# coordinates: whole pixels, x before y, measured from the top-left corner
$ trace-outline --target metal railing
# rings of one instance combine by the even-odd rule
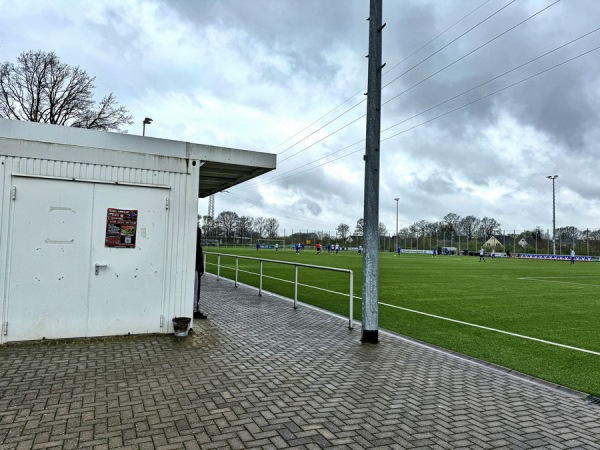
[[[349,307],[348,328],[353,329],[353,271],[349,269],[336,268],[332,267],[314,265],[283,261],[235,255],[210,252],[204,252],[204,266],[207,267],[207,255],[217,255],[217,280],[219,279],[221,266],[221,257],[235,258],[235,276],[234,281],[236,288],[238,284],[239,262],[240,259],[259,261],[259,280],[258,295],[262,296],[263,276],[263,263],[266,262],[276,264],[290,265],[295,266],[294,293],[294,309],[297,309],[298,298],[299,272],[299,267],[303,267],[338,272],[349,273]],[[306,286],[315,288],[313,286],[305,285]]]

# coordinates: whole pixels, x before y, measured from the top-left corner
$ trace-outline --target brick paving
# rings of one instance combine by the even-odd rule
[[[167,335],[0,345],[0,449],[268,449],[299,448],[493,449],[497,448],[600,449],[600,405],[589,402],[579,393],[559,389],[396,336],[380,333],[380,345],[360,344],[360,329],[349,330],[344,319],[303,306],[295,311],[288,302],[268,295],[257,297],[257,291],[206,275],[203,279],[203,301],[208,320],[195,320],[193,333],[183,338]]]

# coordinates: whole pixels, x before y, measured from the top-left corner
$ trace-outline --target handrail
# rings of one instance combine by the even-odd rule
[[[295,267],[294,294],[294,309],[297,309],[298,293],[298,281],[299,267],[303,267],[347,273],[349,274],[349,329],[353,329],[353,271],[349,269],[345,269],[332,267],[322,266],[293,262],[274,260],[236,255],[211,252],[203,252],[204,258],[204,265],[206,268],[206,255],[217,255],[217,281],[220,276],[221,260],[221,256],[230,257],[235,258],[235,274],[234,283],[236,287],[238,283],[239,259],[254,260],[259,261],[259,296],[262,295],[263,268],[263,262],[296,266]]]

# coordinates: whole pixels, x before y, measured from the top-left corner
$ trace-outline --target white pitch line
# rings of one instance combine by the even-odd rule
[[[559,281],[554,279],[565,278],[571,278],[569,277],[517,277],[518,280],[531,281],[535,281],[553,283],[566,284],[579,286],[583,286],[600,287],[600,285],[592,284],[580,283],[564,281]],[[587,278],[596,278],[594,277],[584,277]],[[583,276],[579,278],[584,278]]]
[[[510,332],[480,325],[474,324],[445,317],[414,310],[407,308],[380,302],[378,302],[379,304],[393,308],[399,309],[431,317],[477,328],[500,333],[547,344],[573,350],[600,356],[600,352],[593,351],[558,343]]]

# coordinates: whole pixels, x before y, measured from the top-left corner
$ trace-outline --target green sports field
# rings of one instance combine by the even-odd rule
[[[600,397],[600,263],[580,262],[570,266],[569,261],[548,261],[486,258],[486,262],[480,262],[478,257],[439,256],[381,253],[379,261],[379,330],[388,330]],[[337,256],[306,250],[298,255],[292,250],[214,248],[205,248],[208,273],[216,273],[217,257],[207,252],[236,255],[350,269],[354,272],[354,319],[361,320],[362,256],[353,251],[340,252]],[[300,267],[298,300],[348,316],[349,306],[349,274]],[[263,267],[263,289],[293,298],[295,267],[264,262]],[[239,258],[238,282],[258,286],[259,263]],[[220,276],[234,278],[235,259],[221,256]],[[396,341],[386,341],[380,337],[384,346]]]

